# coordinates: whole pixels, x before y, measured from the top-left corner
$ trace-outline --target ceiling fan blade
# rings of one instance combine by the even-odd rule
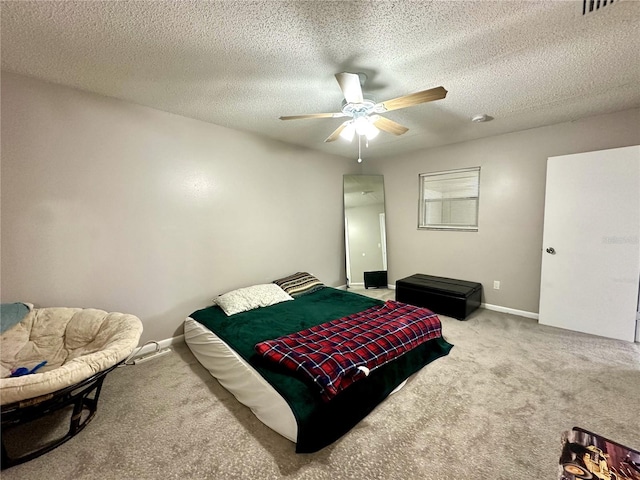
[[[282,120],[308,119],[311,118],[337,118],[347,116],[343,113],[340,112],[336,113],[330,113],[308,114],[288,116],[280,116],[279,118]]]
[[[434,88],[399,97],[379,103],[377,106],[382,106],[385,111],[395,110],[445,98],[448,91],[441,86]]]
[[[340,135],[345,128],[349,122],[350,121],[347,121],[343,123],[324,141],[327,142],[332,142],[338,139]]]
[[[356,74],[343,72],[335,75],[347,103],[363,103],[363,95],[359,75]]]
[[[373,125],[379,129],[392,134],[397,135],[401,135],[407,132],[408,128],[396,122],[384,117],[377,115],[371,117]]]

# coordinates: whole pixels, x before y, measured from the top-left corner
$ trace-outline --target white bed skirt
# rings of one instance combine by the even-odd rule
[[[185,341],[196,358],[224,388],[234,395],[238,401],[250,408],[260,421],[287,439],[296,442],[298,434],[298,426],[294,415],[289,405],[284,399],[262,376],[226,343],[205,326],[188,316],[184,324],[184,335]],[[404,387],[407,382],[406,378],[391,394],[395,393]]]
[[[217,379],[222,386],[235,396],[238,401],[250,408],[259,420],[278,433],[293,442],[297,442],[298,428],[294,414],[285,400],[260,374],[229,346],[206,327],[188,316],[184,324],[184,333],[185,341],[198,361]]]

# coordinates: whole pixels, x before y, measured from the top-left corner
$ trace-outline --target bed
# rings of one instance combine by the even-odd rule
[[[256,352],[256,344],[315,326],[384,304],[384,302],[357,294],[325,286],[317,282],[314,287],[301,292],[289,289],[294,295],[293,301],[284,301],[227,315],[219,304],[194,312],[185,321],[185,341],[199,362],[229,391],[242,403],[249,407],[258,419],[278,433],[296,444],[296,453],[309,453],[317,451],[332,443],[352,428],[410,376],[432,361],[448,354],[452,346],[439,336],[428,341],[377,368],[342,391],[329,401],[324,401],[308,381],[267,361]]]

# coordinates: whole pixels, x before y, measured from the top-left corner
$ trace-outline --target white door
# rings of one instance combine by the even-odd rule
[[[640,146],[635,146],[594,152],[548,158],[547,169],[539,320],[543,324],[628,341],[634,341],[640,270]]]

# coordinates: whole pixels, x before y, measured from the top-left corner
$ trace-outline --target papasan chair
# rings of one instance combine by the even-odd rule
[[[6,468],[35,458],[55,448],[79,433],[95,415],[102,385],[106,375],[124,361],[137,346],[142,332],[142,324],[139,318],[133,315],[87,308],[35,308],[29,304],[3,304],[0,308],[2,320],[2,333],[0,337],[0,406],[2,446],[1,469]],[[66,408],[72,410],[69,429],[62,437],[49,441],[36,449],[19,455],[13,455],[7,441],[7,431]]]

